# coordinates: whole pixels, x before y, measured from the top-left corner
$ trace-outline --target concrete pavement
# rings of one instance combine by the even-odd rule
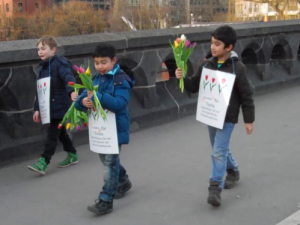
[[[121,159],[122,163],[128,171],[133,187],[123,199],[115,200],[113,213],[100,217],[95,216],[87,211],[86,207],[96,199],[103,183],[103,169],[97,155],[89,151],[89,145],[78,146],[79,158],[79,164],[63,169],[56,168],[56,164],[66,156],[62,151],[56,154],[48,168],[46,176],[41,177],[28,170],[26,166],[37,161],[31,160],[0,169],[0,225],[7,225],[80,225],[89,224],[114,225],[118,224],[127,225],[181,225],[185,224],[216,225],[275,225],[299,210],[300,196],[299,192],[300,182],[300,146],[300,88],[296,87],[267,95],[255,97],[256,111],[256,119],[253,135],[247,136],[241,119],[234,132],[231,143],[231,149],[240,166],[241,174],[241,180],[234,189],[222,191],[222,207],[214,208],[206,203],[208,182],[211,166],[210,156],[211,150],[206,126],[196,121],[194,115],[174,122],[142,131],[131,135],[131,144],[122,148]]]

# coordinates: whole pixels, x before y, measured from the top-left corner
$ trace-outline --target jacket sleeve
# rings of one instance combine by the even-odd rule
[[[36,92],[36,96],[34,106],[34,111],[39,111],[39,106],[38,95]]]
[[[115,113],[122,110],[123,109],[128,105],[130,98],[130,87],[129,83],[125,80],[123,80],[122,84],[118,85],[115,86],[114,96],[111,95],[107,93],[100,94],[102,93],[96,92],[97,96],[103,108],[107,109]],[[93,101],[94,99],[94,95],[91,99]]]
[[[246,123],[253,123],[255,119],[255,108],[254,104],[253,95],[247,76],[246,72],[246,68],[243,64],[242,70],[236,78],[236,89],[240,98],[244,121]]]
[[[196,72],[192,77],[186,77],[184,80],[184,85],[185,89],[192,93],[196,93],[199,92],[199,86],[201,78],[202,71],[203,65],[202,63],[201,63]]]
[[[63,80],[66,90],[69,95],[73,92],[74,92],[74,88],[73,88],[69,86],[68,87],[68,82],[75,82],[75,79],[73,75],[69,64],[68,65],[64,64],[61,64],[60,68],[59,66],[59,75],[62,80]]]
[[[77,100],[76,100],[74,105],[77,110],[85,112],[87,111],[87,109],[82,103],[83,100],[86,96],[87,98],[87,89],[86,89],[81,93],[82,94],[78,96]]]

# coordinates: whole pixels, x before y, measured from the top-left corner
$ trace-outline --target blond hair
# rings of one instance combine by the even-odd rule
[[[56,48],[58,44],[57,43],[56,39],[52,36],[48,35],[44,35],[46,36],[41,37],[37,43],[38,46],[41,42],[43,46],[46,45],[48,45],[50,48],[51,49],[55,47]]]

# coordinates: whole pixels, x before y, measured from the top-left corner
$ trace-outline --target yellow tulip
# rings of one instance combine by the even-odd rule
[[[88,62],[88,67],[86,71],[85,70],[85,74],[91,77],[91,74],[89,60]]]
[[[88,67],[86,71],[85,72],[86,75],[91,76],[90,68]]]
[[[71,126],[71,123],[68,123],[66,126],[66,128],[68,131]]]
[[[175,40],[174,43],[175,48],[178,48],[179,46],[178,42]]]

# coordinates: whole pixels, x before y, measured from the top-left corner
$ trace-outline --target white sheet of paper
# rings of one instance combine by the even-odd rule
[[[226,114],[230,99],[236,76],[233,74],[203,68],[201,78],[199,92],[196,119],[201,122],[210,126],[218,128],[223,129]]]
[[[93,111],[89,116],[89,142],[91,151],[102,154],[119,154],[118,138],[117,133],[116,120],[115,113],[108,111],[106,111],[107,121],[103,121],[102,117],[100,115],[98,119],[97,119],[95,114]]]
[[[49,77],[45,78],[44,78],[37,80],[37,88],[39,107],[39,111],[42,124],[46,124],[50,123],[50,90],[51,78]]]

